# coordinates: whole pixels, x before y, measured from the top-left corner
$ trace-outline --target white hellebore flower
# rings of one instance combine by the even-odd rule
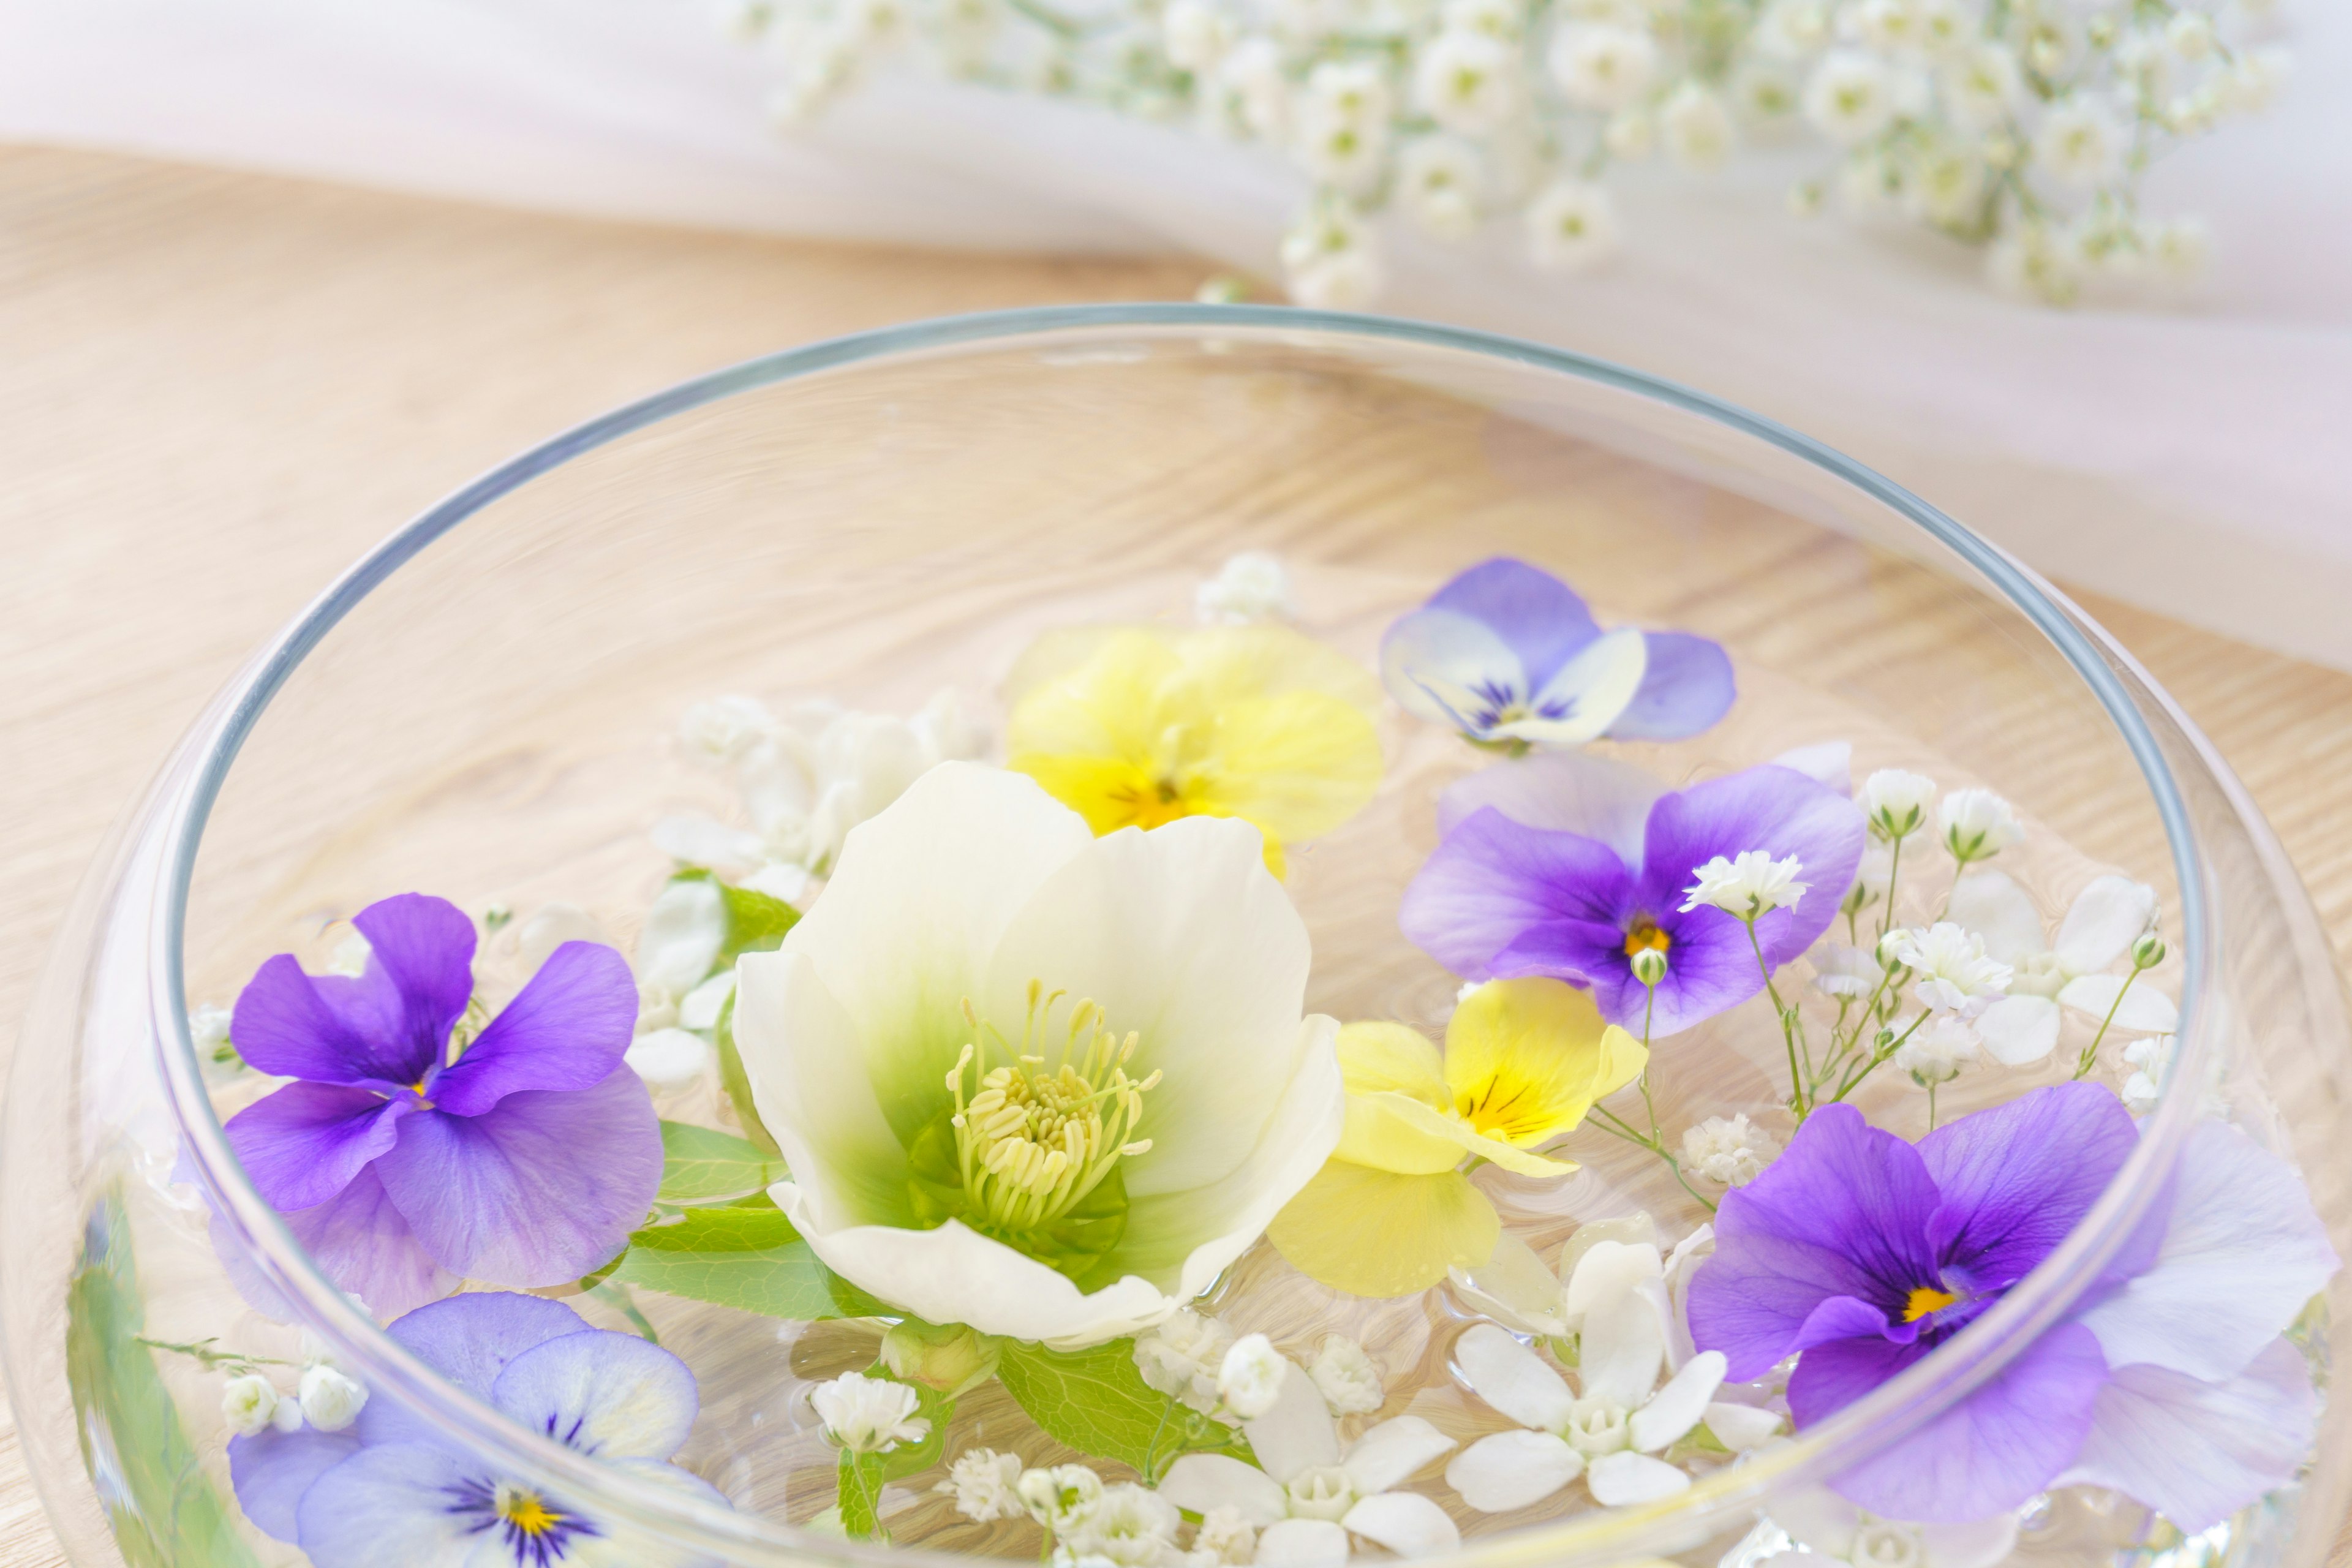
[[[1345,1113],[1333,1019],[1302,1012],[1309,954],[1306,927],[1265,865],[1260,834],[1244,821],[1201,816],[1095,838],[1083,819],[1025,775],[956,762],[928,773],[890,809],[851,832],[825,895],[772,952],[742,958],[733,1029],[759,1108],[793,1176],[770,1191],[822,1261],[863,1289],[923,1320],[1070,1348],[1097,1343],[1166,1321],[1241,1256],[1338,1145]]]
[[[1612,253],[1618,242],[1618,226],[1611,196],[1605,186],[1591,181],[1566,178],[1553,182],[1535,196],[1523,212],[1532,258],[1540,266],[1572,270],[1589,266]],[[1599,648],[1611,640],[1606,636],[1592,647]]]
[[[1195,591],[1195,614],[1200,622],[1209,625],[1244,625],[1297,618],[1298,608],[1288,573],[1279,557],[1266,552],[1244,552],[1228,558],[1215,577],[1202,583]]]
[[[1874,837],[1898,842],[1925,826],[1935,800],[1936,786],[1933,780],[1915,773],[1891,768],[1876,770],[1864,781],[1858,800]]]
[[[1291,1364],[1274,1349],[1266,1335],[1255,1332],[1235,1342],[1225,1354],[1217,1374],[1217,1387],[1224,1405],[1246,1422],[1262,1417],[1274,1406]]]
[[[1016,1489],[1024,1469],[1019,1456],[982,1447],[965,1450],[950,1466],[949,1479],[934,1485],[934,1492],[952,1499],[957,1512],[979,1523],[1017,1517],[1025,1511]]]
[[[1135,1339],[1132,1353],[1139,1374],[1148,1386],[1204,1414],[1214,1409],[1219,1403],[1218,1374],[1234,1338],[1220,1321],[1184,1310]]]
[[[251,1436],[269,1427],[281,1399],[277,1390],[267,1377],[253,1373],[228,1378],[223,1386],[222,1405],[224,1422],[236,1436]]]
[[[1754,1125],[1744,1112],[1730,1118],[1710,1117],[1683,1133],[1684,1169],[1720,1186],[1742,1186],[1754,1180],[1782,1152],[1779,1143],[1766,1131]]]
[[[2158,900],[2153,889],[2116,874],[2100,877],[2083,889],[2059,926],[2054,944],[2045,944],[2042,918],[2024,890],[2007,875],[1987,868],[1959,879],[1952,891],[1950,918],[1978,935],[1987,954],[2013,967],[2007,996],[1986,1010],[1976,1023],[1989,1050],[2006,1066],[2026,1065],[2045,1058],[2059,1040],[2063,1008],[2072,1008],[2097,1023],[2114,1013],[2114,1027],[2133,1033],[2169,1034],[2178,1026],[2175,1004],[2141,976],[2126,984],[2126,977],[2109,973],[2156,919]]]
[[[1878,134],[1895,116],[1895,86],[1887,66],[1874,56],[1857,50],[1839,49],[1826,55],[1807,79],[1801,102],[1806,118],[1822,135],[1840,145],[1853,146]]]
[[[1810,885],[1796,879],[1802,867],[1794,856],[1778,860],[1763,850],[1746,850],[1730,858],[1718,855],[1692,871],[1697,880],[1686,889],[1681,911],[1688,912],[1706,903],[1740,919],[1752,921],[1769,911],[1798,903]]]
[[[1571,24],[1559,27],[1552,40],[1547,58],[1552,76],[1565,95],[1579,107],[1607,111],[1624,108],[1639,99],[1654,76],[1657,64],[1657,47],[1646,31],[1613,24]]]
[[[315,1363],[301,1372],[297,1390],[302,1413],[310,1424],[321,1432],[333,1433],[347,1429],[357,1418],[370,1397],[366,1386],[329,1363]]]
[[[1939,809],[1939,831],[1946,848],[1963,864],[1989,858],[2023,837],[2023,829],[2007,802],[1990,789],[1966,788],[1946,795]]]
[[[1407,1558],[1451,1552],[1460,1545],[1459,1532],[1443,1509],[1427,1496],[1391,1489],[1456,1446],[1419,1416],[1401,1416],[1374,1426],[1343,1449],[1323,1396],[1306,1372],[1285,1361],[1276,1399],[1262,1415],[1244,1424],[1244,1431],[1263,1469],[1225,1455],[1194,1453],[1177,1459],[1158,1490],[1178,1508],[1204,1514],[1226,1508],[1260,1531],[1255,1563],[1305,1568],[1334,1568],[1347,1560],[1350,1533]]]
[[[845,1450],[858,1454],[889,1452],[901,1442],[919,1443],[927,1436],[930,1425],[929,1418],[915,1415],[920,1403],[917,1390],[908,1384],[852,1373],[815,1385],[811,1394],[812,1403],[827,1434]]]
[[[1809,1489],[1775,1496],[1768,1508],[1771,1521],[1811,1552],[1860,1568],[1993,1568],[2010,1556],[2020,1531],[2015,1510],[1987,1520],[1954,1524],[1916,1524],[1880,1519],[1864,1512],[1825,1489]]]
[[[1329,1334],[1323,1338],[1317,1356],[1307,1368],[1309,1377],[1331,1410],[1337,1415],[1369,1414],[1378,1410],[1385,1399],[1381,1375],[1360,1343],[1346,1335]]]
[[[1927,928],[1897,929],[1884,943],[1885,953],[1912,972],[1917,982],[1915,993],[1921,1005],[1933,1011],[1955,1013],[1971,1019],[1986,1012],[2008,988],[2013,975],[2011,966],[1988,956],[1985,938],[1948,919]]]

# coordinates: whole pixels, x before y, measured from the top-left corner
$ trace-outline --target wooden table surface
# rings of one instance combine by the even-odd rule
[[[795,342],[915,317],[1041,302],[1190,297],[1203,271],[1197,265],[993,258],[818,245],[556,219],[85,153],[0,149],[0,1039],[8,1048],[64,904],[98,842],[207,694],[250,648],[390,528],[488,466],[559,428],[690,374]],[[2242,775],[2298,865],[2343,957],[2352,953],[2352,825],[2337,801],[2352,766],[2352,679],[2087,596],[2085,602],[2167,684]],[[0,1568],[45,1568],[60,1562],[0,1408]]]

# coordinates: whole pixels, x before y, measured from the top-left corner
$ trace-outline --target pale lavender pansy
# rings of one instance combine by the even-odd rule
[[[1837,1492],[1880,1517],[1945,1524],[1992,1517],[2057,1483],[2076,1480],[2115,1487],[2194,1532],[2292,1479],[2310,1442],[2315,1403],[2299,1352],[2280,1337],[2338,1266],[2324,1228],[2294,1170],[2226,1122],[2195,1128],[2159,1206],[2082,1306],[1928,1426],[1832,1480]],[[1716,1223],[1716,1253],[1693,1279],[1687,1310],[1695,1343],[1725,1353],[1732,1380],[1755,1379],[1796,1354],[1787,1397],[1799,1427],[1815,1424],[1918,1362],[2026,1278],[2088,1212],[2137,1146],[2138,1131],[2111,1093],[2087,1083],[2053,1085],[1957,1121],[1911,1145],[1836,1103],[1810,1115],[1780,1159],[1752,1184],[1727,1194]]]
[[[416,1568],[427,1564],[514,1564],[516,1568],[664,1568],[707,1560],[614,1527],[587,1501],[557,1496],[535,1482],[509,1476],[390,1399],[375,1397],[341,1432],[267,1430],[229,1443],[230,1477],[241,1507],[256,1527],[300,1547],[317,1568]],[[593,1329],[567,1306],[543,1298],[492,1291],[464,1294],[419,1309],[389,1325],[390,1336],[455,1385],[534,1432],[685,1496],[725,1506],[715,1488],[666,1460],[684,1444],[699,1408],[696,1379],[677,1357],[636,1336]]]
[[[1862,857],[1866,830],[1859,809],[1839,791],[1791,768],[1769,763],[1670,792],[1633,768],[1582,755],[1559,754],[1496,764],[1457,782],[1440,803],[1444,838],[1406,891],[1399,917],[1405,934],[1456,973],[1474,981],[1541,973],[1591,987],[1606,1020],[1656,1037],[1673,1035],[1761,991],[1762,963],[1776,968],[1806,951],[1830,925]],[[1749,850],[1798,860],[1808,891],[1793,905],[1764,913],[1753,926],[1714,906],[1681,909],[1696,867]],[[1632,970],[1632,954],[1646,948],[1664,952],[1669,965],[1652,999]]]
[[[467,1278],[520,1289],[574,1280],[611,1258],[649,1211],[664,1161],[657,1121],[644,1084],[623,1065],[638,1005],[627,963],[610,948],[572,941],[557,947],[520,992],[457,1054],[451,1040],[473,997],[474,924],[450,902],[412,893],[372,904],[353,920],[370,952],[359,976],[308,975],[289,953],[266,962],[236,1002],[231,1033],[242,1058],[260,1071],[298,1079],[234,1116],[226,1131],[248,1177],[331,1279],[386,1318],[446,1294]]]
[[[1598,738],[1670,740],[1694,735],[1719,721],[1735,698],[1731,662],[1718,644],[1684,632],[1602,631],[1581,599],[1561,581],[1525,563],[1503,556],[1467,569],[1445,584],[1422,608],[1394,622],[1382,641],[1382,679],[1399,704],[1416,715],[1451,726],[1476,742],[1523,747],[1576,748]]]

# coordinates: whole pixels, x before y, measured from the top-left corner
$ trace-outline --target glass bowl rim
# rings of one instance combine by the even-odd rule
[[[244,1180],[208,1097],[189,1026],[184,988],[184,915],[204,827],[238,752],[270,700],[304,658],[362,598],[428,545],[495,500],[572,458],[667,418],[734,395],[836,370],[1108,331],[1180,337],[1211,331],[1278,342],[1306,334],[1483,356],[1630,393],[1708,420],[1797,458],[1882,504],[1958,556],[2047,637],[2117,728],[2150,789],[2171,849],[2179,894],[2184,973],[2177,1048],[2161,1098],[2125,1167],[2053,1254],[1986,1313],[1904,1373],[1791,1440],[1698,1479],[1690,1489],[1661,1503],[1598,1510],[1473,1540],[1434,1564],[1514,1563],[1643,1548],[1642,1538],[1671,1521],[1719,1520],[1779,1487],[1821,1481],[1921,1425],[1990,1377],[2064,1313],[2137,1224],[2198,1118],[2193,1094],[2213,1047],[2201,1002],[2220,963],[2193,824],[2161,745],[2114,668],[2130,658],[2040,575],[1898,484],[1794,429],[1693,388],[1601,360],[1500,334],[1394,318],[1273,306],[1148,302],[1045,306],[942,317],[848,334],[754,358],[686,381],[572,427],[486,472],[406,523],[345,572],[254,656],[189,737],[194,771],[162,803],[164,886],[150,914],[149,987],[160,1068],[197,1178],[261,1271],[379,1393],[389,1393],[470,1451],[553,1493],[597,1497],[602,1515],[717,1556],[782,1564],[818,1558],[885,1563],[971,1562],[970,1554],[854,1542],[705,1501],[604,1466],[522,1426],[434,1373],[320,1274],[277,1214]]]

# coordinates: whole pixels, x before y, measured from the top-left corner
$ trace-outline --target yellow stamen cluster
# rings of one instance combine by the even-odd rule
[[[535,1537],[548,1533],[562,1521],[562,1516],[549,1508],[538,1493],[509,1483],[500,1483],[493,1504],[499,1515],[508,1525],[526,1537]]]
[[[1064,992],[1047,993],[1034,980],[1028,990],[1028,1016],[1018,1051],[980,1021],[967,1001],[964,1015],[975,1032],[945,1081],[957,1104],[953,1121],[961,1184],[982,1220],[992,1229],[1017,1235],[1052,1223],[1068,1213],[1105,1180],[1122,1157],[1146,1152],[1151,1142],[1132,1138],[1139,1124],[1143,1095],[1160,1081],[1159,1070],[1137,1082],[1125,1070],[1139,1042],[1135,1033],[1119,1037],[1102,1028],[1102,1009],[1089,999],[1072,1005],[1057,1061],[1049,1068],[1041,1046]],[[1013,1061],[992,1068],[988,1063],[991,1038]],[[966,1100],[968,1069],[977,1086]]]
[[[1955,1303],[1958,1299],[1956,1294],[1937,1288],[1922,1286],[1913,1289],[1908,1294],[1901,1321],[1906,1323],[1913,1322]]]

